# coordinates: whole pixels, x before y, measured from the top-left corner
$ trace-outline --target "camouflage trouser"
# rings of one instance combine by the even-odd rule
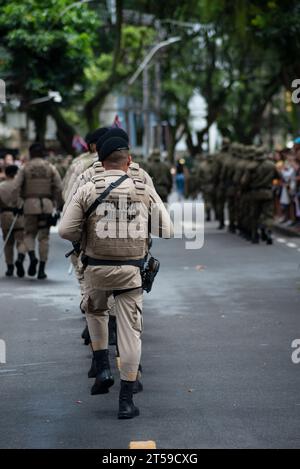
[[[223,187],[219,187],[216,194],[216,217],[219,222],[223,224],[224,222],[224,212],[226,199],[225,192],[225,188]]]
[[[227,198],[228,211],[229,219],[229,223],[231,227],[235,225],[236,221],[236,202],[235,197],[230,196],[230,197]]]
[[[213,204],[212,195],[210,191],[207,191],[203,190],[202,193],[203,198],[205,206],[205,211],[208,211],[212,209],[213,208]]]
[[[24,231],[21,227],[20,229],[16,229],[12,231],[4,249],[5,259],[7,265],[13,265],[14,261],[14,246],[16,245],[17,250],[18,254],[25,254],[26,252],[26,248],[24,242]],[[3,230],[3,239],[5,240],[8,234],[9,230]]]
[[[274,208],[272,199],[251,199],[251,212],[250,210],[251,218],[251,228],[252,236],[255,236],[256,232],[259,227],[269,230],[272,229],[273,223],[273,208]]]
[[[240,206],[239,213],[239,226],[245,231],[250,232],[251,230],[251,214],[250,216],[251,208],[251,195],[247,192],[243,193],[241,193],[239,202]]]

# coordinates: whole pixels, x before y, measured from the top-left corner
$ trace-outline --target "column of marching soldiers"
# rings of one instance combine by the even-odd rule
[[[18,278],[25,275],[24,263],[26,252],[29,257],[28,276],[42,280],[46,278],[45,268],[48,256],[50,227],[56,223],[59,212],[63,212],[58,234],[73,243],[73,249],[70,257],[80,286],[81,296],[80,308],[86,319],[86,326],[81,337],[91,346],[92,362],[87,377],[96,379],[90,391],[92,395],[107,394],[114,381],[109,362],[109,345],[115,346],[121,380],[120,385],[118,419],[128,419],[139,415],[139,409],[133,404],[133,395],[144,390],[141,380],[142,286],[141,269],[147,259],[151,234],[166,238],[173,237],[173,226],[164,204],[172,188],[173,182],[169,166],[160,160],[159,151],[154,152],[147,166],[150,176],[130,155],[128,134],[122,129],[104,127],[86,135],[88,151],[73,160],[62,182],[57,170],[45,157],[45,152],[42,144],[34,143],[29,149],[30,160],[20,169],[13,165],[6,167],[6,179],[0,186],[1,227],[3,232],[5,257],[7,265],[6,275],[12,278],[15,268]],[[220,230],[224,228],[224,209],[227,202],[230,232],[238,231],[241,235],[255,243],[261,239],[272,244],[271,229],[273,218],[272,181],[276,176],[275,166],[262,147],[245,146],[224,140],[221,150],[217,155],[196,157],[194,168],[189,178],[188,195],[194,198],[201,192],[204,200],[207,222],[211,217],[211,210],[214,209]],[[151,233],[134,239],[124,238],[113,239],[100,237],[98,226],[106,212],[97,210],[99,205],[104,203],[118,205],[117,198],[127,196],[127,216],[131,221],[135,213],[143,214],[141,224],[149,228],[149,220],[155,219],[157,223],[151,223]],[[19,255],[14,263],[14,245]],[[140,204],[146,210],[136,210],[136,204]],[[38,243],[38,257],[36,253],[36,238]]]
[[[18,278],[25,275],[24,262],[26,252],[29,258],[28,276],[42,280],[46,278],[45,268],[48,256],[50,227],[57,221],[57,213],[53,215],[53,211],[62,212],[58,233],[73,244],[71,259],[80,285],[81,295],[80,309],[85,315],[87,325],[83,334],[87,344],[91,345],[92,361],[88,376],[96,379],[90,391],[92,395],[107,394],[114,381],[109,359],[109,343],[115,345],[119,359],[120,385],[118,419],[129,419],[139,415],[139,409],[133,404],[133,394],[143,391],[141,380],[141,347],[143,290],[149,289],[149,280],[156,264],[149,256],[151,235],[167,238],[173,237],[173,225],[163,202],[155,190],[151,177],[133,161],[130,154],[127,134],[123,129],[103,127],[87,135],[88,152],[74,159],[62,183],[56,168],[46,159],[43,145],[35,143],[29,147],[29,161],[20,170],[15,166],[6,167],[6,180],[0,186],[1,219],[4,238],[4,249],[7,265],[6,275],[12,278],[15,267]],[[118,236],[99,235],[99,226],[110,210],[118,223]],[[13,262],[14,243],[18,252],[17,261]],[[35,243],[37,237],[39,254],[36,256]],[[129,237],[128,224],[135,234]],[[124,225],[124,211],[125,217],[126,233],[122,232]],[[105,209],[97,209],[102,202]],[[113,212],[117,207],[117,217]]]
[[[237,233],[242,237],[256,245],[260,240],[272,245],[272,229],[274,218],[273,183],[280,178],[274,162],[269,158],[266,148],[262,146],[245,145],[236,142],[232,143],[225,138],[220,152],[206,156],[200,155],[196,156],[195,163],[188,181],[187,194],[195,199],[200,191],[205,202],[206,221],[211,221],[213,211],[219,224],[218,228],[222,231],[225,227],[225,212],[227,207],[229,220],[228,229],[229,233]]]

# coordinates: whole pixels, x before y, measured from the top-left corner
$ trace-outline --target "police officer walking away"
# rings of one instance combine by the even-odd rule
[[[86,268],[84,274],[86,288],[87,306],[86,314],[97,371],[96,379],[91,391],[92,394],[106,394],[114,383],[114,379],[110,370],[108,351],[108,306],[107,301],[110,295],[114,294],[117,325],[117,337],[120,360],[120,386],[118,419],[130,419],[139,415],[139,409],[133,404],[133,388],[137,377],[141,354],[142,310],[143,289],[140,269],[148,249],[149,225],[151,234],[169,239],[173,234],[172,223],[162,201],[155,190],[142,182],[128,177],[127,173],[131,160],[127,141],[119,137],[112,137],[103,144],[99,157],[105,170],[89,182],[79,188],[67,208],[59,227],[59,234],[72,242],[78,242],[85,239],[83,248]]]
[[[14,266],[16,267],[18,277],[23,277],[25,273],[24,270],[23,263],[25,256],[26,250],[24,242],[24,218],[22,215],[21,202],[17,195],[14,183],[14,179],[18,171],[18,167],[15,165],[10,165],[5,168],[6,180],[0,184],[0,214],[1,226],[3,234],[3,238],[5,243],[4,251],[7,267],[6,276],[12,276],[14,271]],[[16,245],[18,257],[14,265],[14,246]]]
[[[42,145],[38,143],[34,143],[29,147],[30,160],[19,172],[16,178],[16,186],[19,193],[24,200],[25,244],[29,255],[30,261],[28,272],[28,276],[35,276],[37,271],[38,260],[35,253],[35,243],[36,237],[38,237],[39,249],[39,260],[38,279],[45,279],[47,276],[45,272],[45,265],[47,261],[49,248],[49,235],[51,222],[51,218],[54,208],[60,210],[62,206],[62,185],[58,170],[44,158],[44,150]]]

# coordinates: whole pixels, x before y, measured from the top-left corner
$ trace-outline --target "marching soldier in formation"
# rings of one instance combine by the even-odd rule
[[[273,206],[272,183],[274,179],[278,178],[276,167],[274,162],[267,158],[265,149],[263,147],[255,148],[254,163],[247,168],[241,182],[247,190],[250,196],[249,212],[250,214],[249,225],[251,236],[251,241],[254,243],[258,243],[260,238],[268,244],[272,244],[272,227],[274,215],[273,214],[274,207]]]
[[[226,198],[225,193],[225,189],[223,181],[221,178],[222,170],[226,158],[228,157],[230,148],[230,142],[228,138],[224,138],[222,143],[222,147],[220,152],[214,155],[212,162],[212,182],[214,187],[215,195],[215,199],[216,217],[219,222],[219,230],[223,229],[225,225],[224,222],[224,211]]]
[[[64,178],[63,183],[64,188],[63,191],[63,197],[65,202],[67,200],[67,196],[72,190],[73,185],[76,180],[78,176],[84,172],[86,168],[93,164],[93,162],[97,160],[96,144],[99,139],[108,130],[107,126],[96,130],[87,134],[85,139],[88,147],[88,151],[75,158],[68,170]]]
[[[65,212],[70,202],[80,187],[91,181],[94,177],[98,177],[105,171],[101,161],[97,160],[79,176],[77,178],[72,187],[70,194],[66,194],[67,198],[64,207],[64,212]],[[131,161],[127,172],[128,176],[135,180],[138,180],[142,183],[150,187],[154,190],[154,186],[151,178],[146,171],[139,167],[138,163]],[[72,257],[72,261],[74,266],[76,275],[80,285],[82,299],[80,307],[83,313],[84,313],[87,308],[85,298],[85,287],[83,271],[83,267],[81,261],[80,256],[74,254]],[[97,142],[96,147],[98,155],[100,155],[102,147],[108,138],[117,137],[123,138],[128,144],[129,138],[126,132],[120,128],[111,128],[105,132]],[[116,345],[116,323],[114,303],[112,295],[108,300],[109,304],[109,345]],[[141,375],[141,370],[139,370],[134,390],[135,393],[142,389],[142,385],[140,381]],[[87,375],[91,378],[95,377],[95,361],[93,357],[91,367]],[[82,335],[87,345],[90,341],[88,327],[86,327]]]
[[[149,158],[147,165],[147,170],[149,174],[153,181],[156,190],[163,202],[167,202],[168,196],[172,189],[173,184],[173,180],[169,165],[161,160],[160,150],[154,149]]]
[[[45,279],[47,276],[45,272],[45,266],[48,258],[49,244],[49,236],[51,223],[51,219],[54,209],[61,210],[62,206],[62,186],[61,179],[55,167],[46,160],[44,150],[42,145],[38,143],[34,143],[29,147],[30,160],[18,172],[15,183],[18,197],[21,197],[24,201],[24,224],[25,234],[24,239],[26,247],[30,260],[30,264],[27,272],[29,276],[35,276],[37,272],[37,267],[39,263],[38,274],[38,279]],[[38,238],[39,250],[39,260],[36,258],[35,247],[36,238]]]
[[[107,301],[110,295],[114,293],[118,333],[118,347],[120,355],[120,370],[121,380],[118,419],[130,419],[140,414],[133,402],[133,387],[136,380],[141,354],[142,308],[142,288],[140,267],[147,251],[148,237],[148,228],[151,224],[151,232],[156,235],[168,238],[172,236],[172,224],[162,201],[154,190],[139,180],[129,177],[127,173],[131,162],[128,143],[124,138],[112,137],[104,142],[99,156],[105,171],[78,189],[65,211],[59,230],[61,236],[73,242],[79,242],[84,238],[85,268],[84,275],[86,284],[87,308],[86,313],[97,371],[93,394],[106,394],[114,383],[109,363],[108,350],[108,306]],[[107,214],[112,215],[109,219],[119,223],[114,236],[110,237],[108,233],[104,233],[105,218]],[[132,237],[121,228],[124,222],[128,228],[128,222],[137,222],[140,231]],[[98,211],[96,198],[106,195],[104,206]],[[126,204],[120,202],[126,199]]]
[[[209,212],[216,198],[215,210],[220,230],[224,226],[224,207],[227,202],[229,222],[228,230],[234,234],[237,230],[240,235],[253,243],[257,243],[261,240],[272,245],[273,204],[272,193],[272,183],[274,179],[279,178],[275,165],[266,155],[266,150],[262,147],[241,144],[235,142],[231,144],[226,139],[221,152],[216,155],[211,155],[212,163],[208,164],[209,159],[205,160],[199,165],[198,178],[198,191],[201,191],[206,205],[206,220],[210,219]]]
[[[201,191],[205,206],[206,221],[211,221],[211,213],[213,206],[213,195],[214,191],[213,176],[213,156],[209,155],[202,158],[201,162],[198,165],[197,175],[197,179],[200,191]]]
[[[10,165],[5,168],[5,181],[0,184],[0,218],[3,237],[5,244],[4,251],[7,267],[6,276],[13,277],[14,267],[16,267],[17,277],[23,277],[25,272],[24,271],[23,263],[25,258],[26,249],[24,241],[24,218],[22,214],[22,200],[18,197],[14,182],[19,168],[15,165]],[[14,249],[15,245],[18,253],[17,259],[14,265]]]

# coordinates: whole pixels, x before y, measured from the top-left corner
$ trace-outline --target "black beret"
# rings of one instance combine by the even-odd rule
[[[109,139],[114,137],[118,137],[124,139],[128,144],[129,140],[128,134],[122,129],[120,128],[111,128],[106,133],[101,136],[97,142],[96,147],[99,157],[100,155],[101,149],[105,141]]]
[[[91,134],[87,143],[91,144],[93,143],[97,143],[97,142],[104,134],[108,132],[109,128],[107,127],[101,127],[103,128],[99,128],[93,132]]]
[[[44,155],[44,147],[41,143],[37,142],[34,142],[29,148],[29,153],[31,157],[43,157]]]
[[[105,141],[101,149],[101,155],[100,155],[98,160],[103,161],[108,157],[115,151],[120,150],[129,150],[128,141],[120,137],[113,137]]]
[[[92,132],[88,132],[85,137],[85,139],[84,139],[87,144],[91,143],[90,142],[90,140],[92,136]]]
[[[17,173],[19,169],[17,165],[10,165],[5,168],[5,173],[7,177],[14,177]]]

